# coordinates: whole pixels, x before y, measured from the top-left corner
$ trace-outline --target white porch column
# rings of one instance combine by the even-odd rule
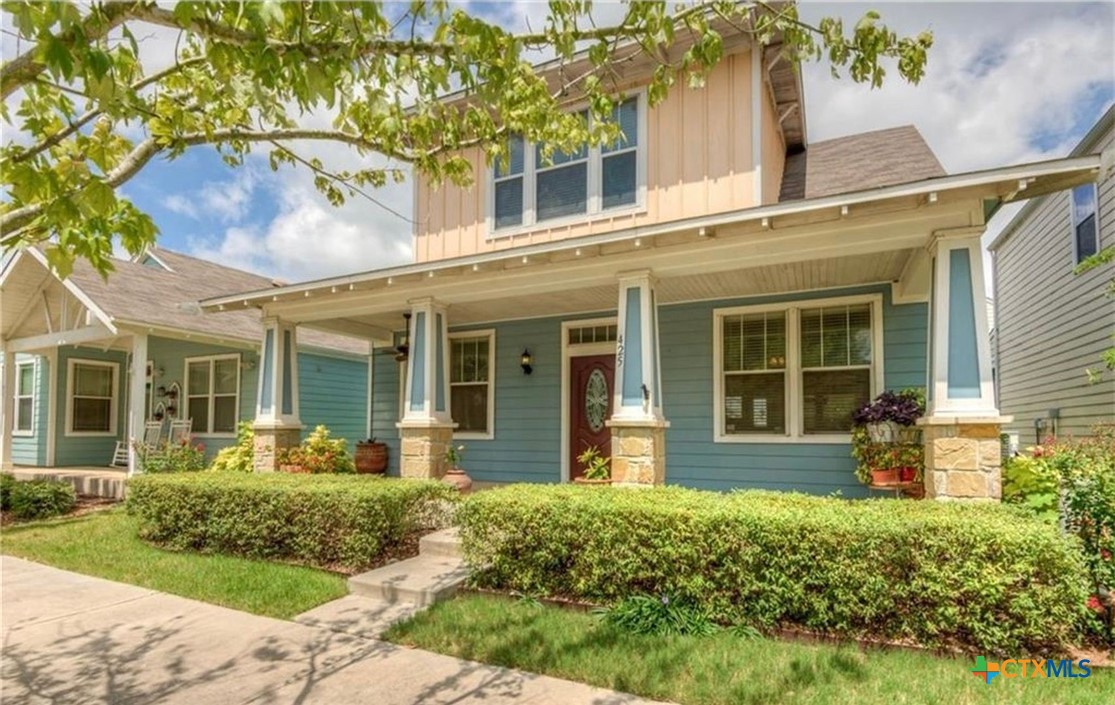
[[[1011,420],[1000,415],[995,403],[991,366],[991,355],[980,237],[982,227],[959,232],[938,235],[930,246],[933,270],[930,319],[928,414],[918,422],[922,427],[925,446],[925,479],[927,496],[940,499],[971,499],[998,500],[1001,494],[1001,454],[999,436],[1001,424]]]
[[[145,410],[146,388],[146,376],[148,339],[146,334],[136,332],[132,337],[131,364],[130,368],[127,419],[128,463],[128,474],[132,475],[141,470],[140,461],[136,448],[137,443],[143,439],[146,416]]]
[[[254,465],[257,472],[277,470],[277,456],[280,451],[300,444],[302,426],[299,415],[299,398],[296,325],[275,317],[264,317],[263,322],[264,334],[260,358],[256,413],[253,427],[255,435]]]
[[[400,429],[401,443],[401,473],[402,477],[439,478],[446,472],[445,452],[452,441],[454,425],[450,413],[448,320],[446,306],[430,298],[424,298],[410,301],[412,309],[410,341],[405,380],[404,417],[396,426]]]
[[[665,478],[665,430],[669,425],[663,416],[662,404],[657,307],[654,278],[648,269],[620,274],[618,290],[618,332],[616,350],[616,373],[612,418],[606,422],[612,431],[612,478],[619,484],[644,485],[664,484]]]
[[[5,342],[3,346],[3,374],[0,383],[0,470],[11,470],[13,466],[12,455],[12,445],[14,425],[16,384],[16,367],[15,354]]]

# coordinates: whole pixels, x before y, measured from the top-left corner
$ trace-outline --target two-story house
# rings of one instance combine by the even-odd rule
[[[564,482],[584,472],[576,457],[592,446],[611,459],[613,479],[623,484],[679,484],[707,488],[756,487],[862,495],[849,453],[851,410],[886,388],[928,387],[931,409],[925,424],[931,496],[997,497],[999,412],[994,401],[980,240],[987,218],[999,204],[1096,178],[1100,160],[1094,156],[948,176],[914,126],[809,143],[801,84],[793,66],[737,35],[702,89],[676,88],[651,109],[641,88],[649,81],[652,61],[625,65],[622,103],[614,113],[627,138],[622,143],[543,160],[535,145],[514,141],[508,166],[488,167],[478,149],[466,152],[478,176],[472,188],[417,186],[413,264],[207,300],[202,305],[212,312],[260,308],[271,341],[299,327],[367,336],[380,347],[373,374],[373,432],[394,446],[392,472],[408,476],[440,476],[448,444],[464,444],[466,471],[481,482]],[[301,421],[264,404],[256,412],[261,441],[282,446]],[[276,396],[296,380],[274,375],[265,382]]]
[[[1024,448],[1052,436],[1087,436],[1096,422],[1115,422],[1115,374],[1108,370],[1093,380],[1086,370],[1104,370],[1103,351],[1115,344],[1115,302],[1106,294],[1114,265],[1110,264],[1077,274],[1078,264],[1106,247],[1115,246],[1115,180],[1109,177],[1098,183],[1087,183],[1028,202],[991,244],[997,317],[998,404],[1014,420],[1006,426],[1014,445]],[[1109,108],[1069,156],[1101,152],[1115,146],[1115,107]]]

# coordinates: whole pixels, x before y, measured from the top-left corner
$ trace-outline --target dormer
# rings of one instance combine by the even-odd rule
[[[474,183],[466,189],[447,183],[436,189],[420,179],[415,191],[415,257],[418,263],[641,227],[653,227],[691,218],[778,202],[787,152],[800,151],[804,145],[800,79],[790,62],[779,59],[780,46],[769,46],[760,54],[746,35],[724,33],[725,56],[709,73],[703,88],[690,88],[681,79],[654,108],[648,106],[645,87],[650,81],[655,61],[643,55],[629,62],[616,89],[627,98],[613,113],[626,138],[614,144],[583,149],[573,154],[557,153],[547,162],[538,147],[521,139],[512,141],[509,165],[488,166],[479,147],[464,152],[475,173]],[[571,101],[569,111],[584,111],[584,106]]]

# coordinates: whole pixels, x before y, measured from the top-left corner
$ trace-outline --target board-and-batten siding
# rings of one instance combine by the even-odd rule
[[[300,418],[303,424],[303,438],[309,435],[318,424],[325,425],[334,438],[344,438],[348,443],[350,452],[354,452],[356,442],[365,439],[367,428],[368,368],[366,359],[344,358],[299,351],[298,365],[300,400]]]
[[[997,379],[1000,411],[1015,418],[1004,430],[1018,434],[1022,448],[1035,442],[1034,419],[1048,417],[1051,409],[1059,409],[1058,430],[1059,435],[1086,435],[1095,423],[1115,421],[1115,376],[1108,372],[1101,383],[1091,385],[1084,370],[1102,368],[1102,352],[1112,345],[1115,331],[1115,302],[1104,294],[1115,265],[1110,264],[1079,275],[1072,273],[1075,266],[1074,235],[1070,218],[1071,193],[1061,192],[1045,196],[994,253],[996,288]],[[1109,178],[1098,185],[1101,248],[1115,245],[1115,179]],[[1115,131],[1109,129],[1088,152],[1098,152],[1115,144]]]
[[[488,170],[478,149],[465,151],[476,181],[469,189],[446,184],[434,190],[422,179],[416,185],[415,258],[419,263],[571,238],[754,206],[750,54],[746,52],[727,57],[710,72],[704,89],[690,89],[681,83],[655,108],[647,110],[647,190],[645,211],[613,216],[602,214],[563,225],[539,225],[525,232],[488,239],[486,222]],[[773,189],[776,201],[785,149],[776,148],[762,156],[775,182]]]
[[[15,363],[20,366],[31,362],[34,370],[33,388],[32,435],[14,435],[12,441],[12,462],[18,465],[40,465],[45,462],[48,431],[48,389],[50,370],[49,360],[43,356],[15,354]],[[18,386],[18,370],[15,382]]]
[[[742,487],[792,489],[822,494],[839,490],[848,496],[861,496],[865,493],[852,474],[854,467],[848,444],[718,444],[713,442],[713,374],[712,329],[715,308],[869,293],[883,294],[884,356],[885,386],[892,389],[926,385],[927,311],[926,304],[892,305],[888,287],[859,287],[818,292],[661,306],[660,313],[664,413],[671,424],[667,432],[667,483],[721,490]],[[566,318],[547,318],[479,325],[496,330],[496,379],[495,440],[460,440],[466,447],[463,466],[475,480],[494,482],[559,482],[561,477],[561,321],[616,315],[614,311]],[[376,438],[390,445],[390,474],[398,474],[399,375],[402,369],[389,355],[377,355],[374,380],[374,426]],[[534,356],[533,375],[524,375],[518,364],[522,349],[529,348]],[[472,327],[450,327],[455,333]]]

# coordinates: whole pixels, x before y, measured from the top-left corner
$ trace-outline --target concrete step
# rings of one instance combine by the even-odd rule
[[[408,619],[424,609],[416,605],[399,602],[389,602],[379,599],[354,595],[348,596],[326,603],[295,617],[296,622],[358,637],[377,639],[394,624]]]
[[[451,597],[468,576],[468,571],[463,561],[455,558],[432,556],[418,556],[351,577],[348,581],[350,594],[383,600],[387,602],[406,602],[420,607],[424,607]]]
[[[453,527],[422,536],[419,543],[419,551],[421,556],[428,556],[454,558],[462,558],[461,543],[457,528]]]
[[[72,485],[76,493],[81,495],[121,500],[125,495],[126,471],[94,471],[74,469],[74,470],[47,468],[17,467],[9,472],[19,481],[42,480],[52,480],[66,482]]]

